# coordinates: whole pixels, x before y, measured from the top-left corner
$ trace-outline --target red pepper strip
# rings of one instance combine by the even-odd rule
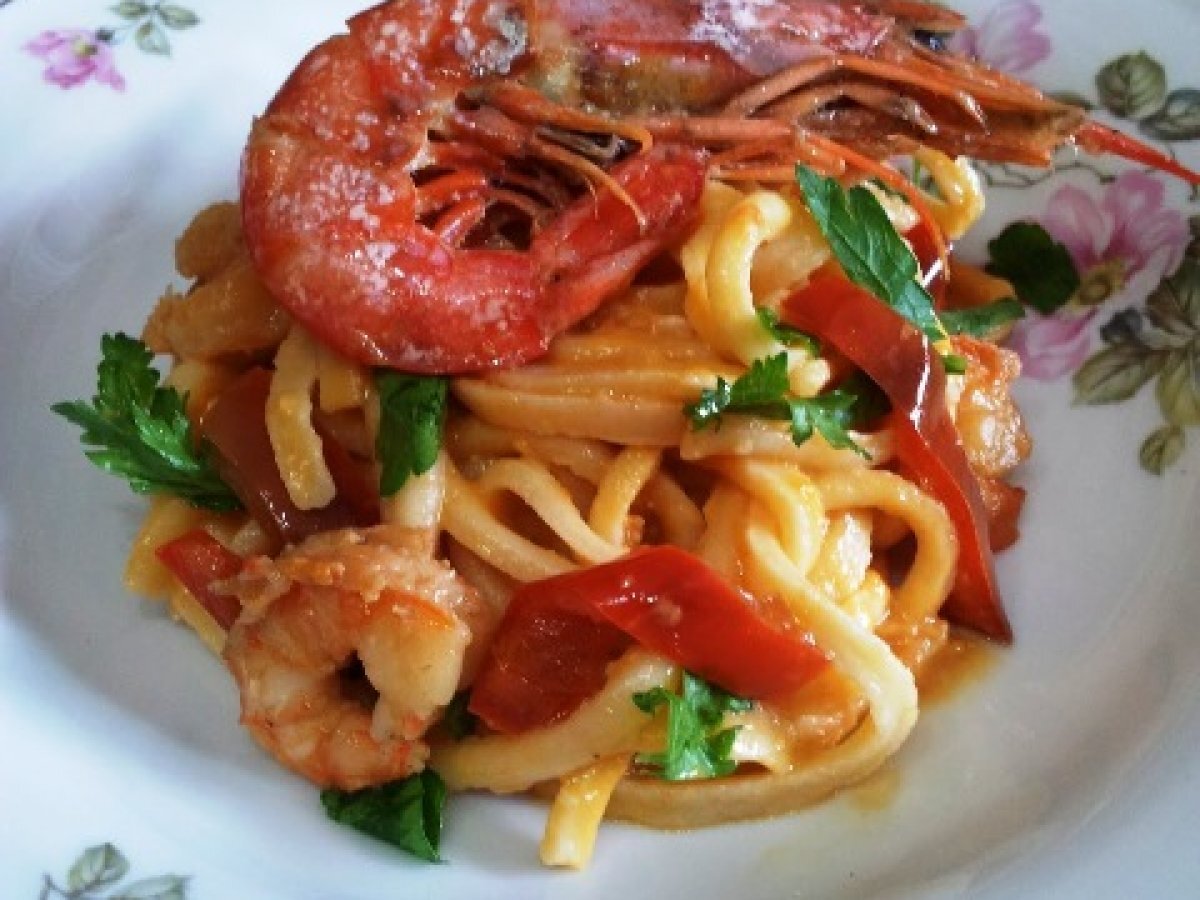
[[[1075,134],[1076,140],[1082,148],[1092,153],[1106,153],[1116,155],[1148,166],[1183,179],[1193,185],[1200,185],[1200,174],[1186,167],[1171,157],[1126,134],[1089,120]]]
[[[469,709],[497,732],[512,733],[548,725],[567,716],[604,684],[606,666],[635,642],[676,662],[692,672],[737,695],[759,699],[792,691],[820,672],[829,661],[808,635],[791,634],[774,626],[716,572],[694,556],[673,546],[642,549],[618,560],[524,585],[514,596],[499,627],[472,692]]]
[[[338,491],[328,507],[312,510],[300,510],[293,504],[280,476],[266,428],[265,413],[271,378],[271,370],[256,368],[247,371],[217,397],[201,421],[200,433],[215,449],[217,470],[253,517],[281,544],[297,542],[314,533],[346,527],[374,525],[379,521],[378,499],[371,507],[363,507],[354,498],[362,496],[362,490],[347,483],[344,454],[330,453],[330,440],[325,440],[327,460]]]
[[[935,220],[921,215],[916,225],[904,233],[921,268],[923,285],[933,298],[935,307],[940,310],[944,307],[948,285],[946,274],[946,258],[939,254],[946,248]]]
[[[240,613],[240,603],[235,596],[214,592],[213,587],[214,582],[233,577],[241,570],[243,560],[204,530],[196,528],[157,548],[155,552],[157,557],[189,591],[221,627],[227,631]]]
[[[1011,628],[1004,613],[996,586],[989,540],[987,512],[974,477],[945,404],[945,371],[928,339],[916,328],[870,293],[834,271],[822,270],[804,287],[791,295],[783,305],[782,320],[827,341],[860,368],[887,394],[893,409],[888,418],[895,434],[897,458],[945,508],[954,525],[960,547],[955,585],[942,610],[948,619],[1003,642],[1011,641]]]
[[[377,478],[371,466],[356,458],[318,419],[314,419],[313,425],[322,441],[323,458],[336,488],[335,503],[345,508],[356,526],[366,527],[379,523],[381,514],[381,501]]]

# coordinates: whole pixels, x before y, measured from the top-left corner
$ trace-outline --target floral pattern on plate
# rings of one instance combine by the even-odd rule
[[[199,24],[199,18],[191,9],[177,4],[160,2],[148,3],[141,0],[123,0],[111,9],[124,23],[115,26],[92,29],[76,28],[49,29],[41,32],[23,45],[23,49],[44,63],[43,77],[46,82],[64,89],[74,88],[94,81],[118,91],[124,91],[126,83],[116,64],[116,48],[131,36],[136,47],[145,53],[164,56],[170,56],[171,45],[167,30],[187,30]]]
[[[1039,334],[1024,337],[1027,373],[1032,378],[1059,379],[1071,374],[1080,403],[1121,403],[1151,386],[1165,422],[1142,443],[1141,462],[1150,471],[1161,472],[1176,462],[1183,452],[1187,431],[1200,423],[1200,215],[1187,218],[1163,199],[1166,178],[1137,170],[1116,177],[1087,163],[1066,163],[1059,172],[1080,169],[1094,177],[1092,185],[1061,187],[1035,218],[1067,248],[1086,288],[1074,302],[1046,317]],[[144,53],[167,56],[172,48],[167,31],[192,28],[201,21],[190,10],[173,4],[122,2],[113,8],[123,23],[94,29],[46,29],[19,46],[43,64],[45,83],[65,90],[93,82],[116,91],[125,89],[116,51],[131,44]],[[1137,126],[1147,136],[1173,147],[1200,138],[1200,90],[1170,87],[1164,67],[1146,52],[1113,58],[1097,75],[1099,106]],[[961,38],[963,48],[1016,73],[1027,74],[1048,58],[1053,48],[1049,36],[1040,31],[1041,8],[1029,0],[1002,2]],[[129,864],[111,843],[89,848],[71,866],[62,885],[47,874],[40,896],[116,900],[121,897],[185,897],[188,883],[175,875],[124,882]],[[984,170],[994,186],[1019,190],[1046,176],[998,168]],[[1134,214],[1149,213],[1166,239],[1159,248],[1130,226]],[[1131,283],[1158,282],[1143,302]],[[1022,328],[1034,332],[1039,319],[1031,318]],[[1074,101],[1094,106],[1096,102],[1075,94]],[[12,0],[0,0],[1,10]]]
[[[52,900],[57,897],[66,900],[187,900],[187,879],[173,874],[140,879],[122,884],[130,868],[128,860],[112,843],[105,843],[90,847],[83,851],[69,868],[63,885],[59,885],[50,875],[46,874],[38,900]]]
[[[1039,29],[1044,15],[1038,5],[1030,0],[1011,0],[999,4],[986,14],[976,26],[967,27],[957,34],[950,44],[950,49],[978,59],[1001,70],[1017,75],[1026,73],[1050,55],[1052,47],[1051,38]]]
[[[1069,184],[1054,191],[1039,222],[1050,236],[1065,247],[1078,275],[1079,287],[1058,311],[1050,315],[1031,314],[1015,326],[1011,344],[1024,360],[1024,374],[1038,380],[1054,380],[1079,368],[1094,346],[1094,334],[1090,326],[1101,305],[1123,293],[1134,278],[1145,273],[1157,284],[1178,265],[1188,238],[1188,225],[1180,213],[1164,205],[1164,185],[1160,179],[1139,171],[1127,171],[1103,186],[1098,194]]]
[[[1144,469],[1159,475],[1181,457],[1188,429],[1200,425],[1200,272],[1195,259],[1200,255],[1200,215],[1189,219],[1166,202],[1169,177],[1150,170],[1126,170],[1115,176],[1087,161],[1075,160],[1048,172],[1030,172],[1010,165],[981,165],[986,182],[993,188],[1025,189],[1075,169],[1091,174],[1091,185],[1064,184],[1051,194],[1041,214],[1032,217],[1065,251],[1075,269],[1077,288],[1052,310],[1032,311],[1014,329],[1010,345],[1021,355],[1026,377],[1049,382],[1071,374],[1076,404],[1123,403],[1152,381],[1164,424],[1145,438],[1138,457]],[[1173,157],[1177,143],[1200,139],[1200,91],[1189,87],[1169,89],[1166,68],[1148,52],[1125,53],[1100,66],[1094,78],[1098,101],[1075,93],[1056,93],[1060,99],[1135,123],[1143,138],[1162,143]],[[955,40],[955,48],[1015,74],[1023,74],[1052,53],[1051,37],[1039,30],[1043,12],[1033,0],[1006,0]],[[1156,285],[1139,309],[1136,302],[1148,287]],[[1194,188],[1191,203],[1200,201]]]

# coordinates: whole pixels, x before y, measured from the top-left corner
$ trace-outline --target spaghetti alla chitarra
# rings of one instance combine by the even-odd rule
[[[430,766],[452,790],[541,791],[556,783],[541,855],[548,865],[582,866],[605,814],[670,829],[776,814],[820,799],[867,776],[900,746],[917,720],[919,671],[947,640],[940,612],[954,585],[961,541],[947,506],[903,457],[892,415],[867,409],[838,449],[819,430],[798,445],[791,422],[749,408],[702,429],[687,411],[720,383],[737,384],[759,360],[782,358],[788,396],[812,398],[850,380],[851,356],[765,326],[761,310],[786,320],[798,286],[830,272],[832,254],[798,189],[740,188],[709,181],[695,229],[666,256],[654,281],[636,282],[553,343],[544,359],[521,367],[450,379],[442,439],[427,469],[381,500],[374,490],[385,384],[290,323],[249,275],[237,208],[231,203],[207,208],[177,246],[180,270],[195,277],[188,295],[164,297],[144,333],[147,346],[176,360],[167,382],[186,396],[197,432],[219,450],[220,470],[240,496],[259,496],[241,512],[211,512],[170,496],[155,497],[127,565],[126,583],[134,592],[163,598],[215,651],[224,652],[242,687],[245,722],[259,740],[290,766],[321,784],[356,789]],[[1029,447],[1006,392],[1016,366],[1007,350],[953,337],[953,349],[969,359],[934,400],[959,422],[972,469],[1010,504],[995,508],[1010,529],[1020,493],[1001,480]],[[698,725],[699,755],[727,763],[724,775],[702,778],[685,764],[677,781],[651,760],[668,752],[669,708],[634,701],[656,690],[679,698],[681,678],[748,694],[706,729]],[[459,690],[476,690],[470,707],[483,723],[456,740],[437,724]],[[967,168],[949,168],[956,181],[946,194],[982,206]],[[918,221],[903,202],[883,196],[898,227],[912,230]],[[715,735],[728,734],[723,750],[702,749]]]
[[[1030,447],[1008,388],[1019,371],[1014,355],[983,338],[951,333],[964,318],[998,335],[1014,312],[1008,287],[946,252],[983,212],[981,189],[961,151],[1035,162],[1072,133],[1103,143],[1076,111],[973,64],[928,50],[918,36],[962,24],[941,6],[808,4],[837,27],[823,58],[780,43],[778,75],[750,78],[752,45],[720,49],[729,67],[684,85],[673,117],[665,97],[610,96],[613,60],[536,50],[518,2],[497,19],[476,3],[453,26],[480,39],[447,43],[451,20],[433,4],[383,4],[309,55],[256,125],[244,160],[242,201],[204,209],[177,242],[177,268],[192,286],[161,298],[138,340],[106,337],[96,400],[56,408],[83,427],[95,461],[155,495],[126,565],[132,591],[165,600],[228,665],[240,689],[243,724],[268,752],[321,787],[329,814],[436,859],[442,790],[535,791],[551,802],[540,856],[548,866],[585,866],[604,816],[682,829],[793,811],[868,776],[902,745],[918,718],[918,678],[957,624],[1004,642],[1011,636],[993,578],[990,554],[1014,541],[1023,492],[1005,480]],[[567,1],[540,10],[565,38],[647,24],[591,20]],[[693,7],[659,1],[639,13],[673,28]],[[900,150],[916,162],[922,187],[876,159]],[[990,118],[987,130],[963,123],[962,96]],[[160,387],[151,353],[172,360]],[[610,80],[568,77],[585,64]]]

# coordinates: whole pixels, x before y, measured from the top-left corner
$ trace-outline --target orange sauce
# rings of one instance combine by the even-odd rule
[[[982,678],[996,661],[996,652],[993,645],[985,640],[954,634],[949,637],[944,647],[923,667],[918,680],[921,707],[925,708],[944,702],[956,695],[959,691]]]
[[[995,647],[986,640],[955,634],[949,637],[943,647],[922,666],[918,680],[921,710],[951,699],[960,691],[984,677],[997,659]],[[843,795],[853,807],[862,813],[875,813],[885,810],[895,802],[903,783],[901,771],[889,762],[861,782],[846,789]]]

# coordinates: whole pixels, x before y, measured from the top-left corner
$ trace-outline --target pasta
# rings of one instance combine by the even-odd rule
[[[635,283],[529,365],[456,377],[440,450],[424,471],[378,502],[379,526],[349,531],[295,540],[263,528],[251,513],[203,513],[171,497],[155,499],[129,556],[126,583],[135,592],[164,599],[214,652],[243,653],[244,638],[226,649],[226,629],[155,554],[190,531],[200,528],[247,561],[242,575],[215,584],[215,591],[241,598],[248,627],[264,627],[279,597],[313,596],[412,597],[451,572],[464,585],[447,605],[443,588],[386,634],[374,625],[353,625],[358,657],[372,682],[390,678],[379,647],[401,647],[465,622],[470,640],[429,663],[441,669],[456,658],[450,682],[469,690],[514,595],[525,585],[622,559],[637,547],[667,544],[686,550],[819,649],[828,665],[791,693],[728,712],[730,774],[704,779],[665,781],[643,761],[664,748],[666,723],[631,700],[656,690],[680,691],[681,665],[636,645],[609,665],[599,689],[558,720],[520,733],[483,732],[452,740],[436,725],[448,695],[421,696],[437,713],[417,715],[384,688],[362,734],[399,733],[409,764],[424,756],[452,790],[537,791],[551,801],[540,857],[547,866],[584,867],[590,858],[601,818],[618,817],[661,828],[694,827],[791,811],[867,777],[904,743],[919,716],[917,677],[946,641],[947,624],[938,614],[954,586],[960,539],[947,508],[897,463],[897,435],[887,421],[849,432],[850,445],[832,445],[820,431],[798,444],[787,421],[731,414],[715,429],[695,429],[684,410],[713,385],[734,383],[763,358],[782,356],[791,393],[813,399],[846,374],[845,359],[787,343],[763,325],[763,309],[779,315],[789,294],[831,261],[831,249],[797,191],[709,182],[702,196],[700,221],[672,254],[667,277]],[[202,212],[179,244],[180,271],[198,279],[188,295],[166,295],[146,326],[145,341],[176,359],[170,382],[190,392],[189,414],[203,433],[205,416],[247,370],[271,362],[262,409],[271,456],[287,498],[296,509],[319,515],[346,493],[347,468],[379,480],[385,397],[370,374],[273,309],[261,309],[261,287],[249,281],[234,205],[218,205]],[[985,472],[997,485],[1029,448],[1006,392],[1012,365],[1000,350],[1002,378],[981,362],[973,384],[992,391],[987,404],[971,406],[954,379],[946,395],[979,450],[993,433],[977,419],[1003,408],[1007,455]],[[931,212],[949,236],[963,233],[983,209],[979,186],[969,168],[930,150],[919,155],[939,190]],[[919,218],[905,201],[879,193],[894,225],[909,230]],[[425,553],[448,560],[428,575],[389,575]],[[325,626],[307,625],[288,640],[319,643]],[[325,764],[307,756],[301,770],[312,777]],[[968,271],[969,291],[990,290]],[[245,300],[250,313],[226,317]]]
[[[239,200],[201,210],[176,244],[176,267],[190,286],[163,294],[138,339],[105,334],[95,397],[52,407],[80,429],[89,459],[153,498],[125,566],[129,589],[165,602],[225,664],[239,689],[242,726],[267,753],[317,786],[330,817],[436,861],[445,791],[531,792],[549,803],[540,856],[546,866],[583,868],[608,817],[660,828],[691,828],[790,812],[870,776],[908,740],[922,708],[921,680],[958,627],[1006,643],[1011,637],[991,558],[1016,540],[1024,492],[1008,480],[1031,446],[1010,390],[1020,364],[994,341],[1023,310],[1009,285],[950,253],[985,208],[971,159],[1046,166],[1063,145],[1116,154],[1198,184],[1175,159],[1088,120],[1084,112],[948,49],[966,20],[942,4],[915,0],[595,3],[576,0],[383,1],[311,49],[252,126],[241,159]]]

